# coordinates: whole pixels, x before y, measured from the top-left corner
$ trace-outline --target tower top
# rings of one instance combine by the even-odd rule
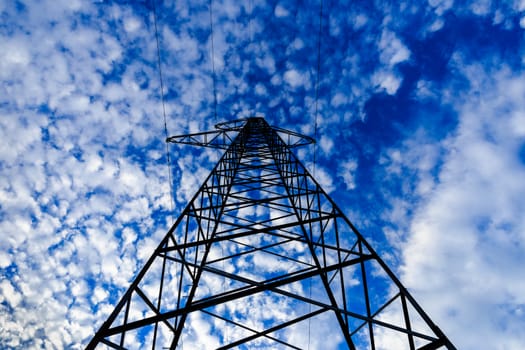
[[[184,144],[221,149],[227,149],[236,135],[242,128],[248,124],[255,125],[259,123],[264,127],[274,130],[282,139],[288,147],[293,148],[310,144],[315,142],[314,138],[293,131],[274,126],[270,126],[267,122],[264,117],[256,116],[246,118],[223,122],[214,125],[216,130],[172,136],[167,138],[165,142]]]

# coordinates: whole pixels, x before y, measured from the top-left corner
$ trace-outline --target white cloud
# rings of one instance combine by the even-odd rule
[[[382,63],[392,66],[405,61],[410,58],[410,52],[408,49],[394,33],[385,29],[384,29],[381,36],[378,46],[380,50],[380,57]]]
[[[454,0],[428,0],[428,4],[435,9],[436,14],[441,15],[451,8],[454,4]]]
[[[418,98],[424,100],[422,99],[434,98],[436,93],[434,86],[433,86],[432,82],[425,80],[418,80],[417,85],[415,93],[416,93]]]
[[[514,4],[514,8],[518,11],[525,11],[525,1],[523,0],[515,0],[513,6]]]
[[[443,19],[441,18],[437,18],[429,25],[428,30],[431,32],[436,32],[442,29],[445,23]]]
[[[142,23],[138,18],[134,17],[128,17],[124,19],[124,28],[127,32],[131,32],[131,33],[135,32],[140,29],[141,29],[142,25]]]
[[[418,211],[412,223],[409,240],[404,250],[405,265],[402,279],[412,288],[423,305],[451,337],[458,347],[466,349],[476,349],[481,344],[488,348],[520,349],[517,343],[523,343],[525,339],[516,329],[525,326],[519,313],[525,303],[525,275],[520,267],[524,264],[525,249],[521,243],[525,238],[525,222],[521,214],[525,208],[523,197],[525,189],[522,179],[525,175],[525,165],[518,155],[520,145],[524,144],[522,130],[512,127],[515,116],[523,115],[525,89],[524,76],[513,76],[504,69],[494,73],[471,67],[466,70],[472,85],[484,89],[466,96],[465,102],[458,101],[456,105],[460,114],[460,124],[457,132],[447,145],[449,152],[439,177],[439,182],[433,191],[427,193],[425,204]],[[476,324],[476,334],[470,334],[460,330],[466,324]]]
[[[361,14],[357,14],[352,20],[353,20],[353,28],[354,30],[358,30],[362,28],[366,25],[368,21],[368,17],[364,14],[360,13]]]
[[[289,11],[284,7],[280,4],[277,4],[274,11],[275,16],[280,18],[281,17],[285,17],[289,16]]]
[[[520,22],[520,27],[524,29],[525,29],[525,16],[521,18],[519,24]]]
[[[313,175],[318,182],[324,190],[328,193],[332,192],[335,189],[332,176],[333,171],[324,168],[319,166],[316,166],[315,171]]]
[[[348,159],[350,160],[343,161],[339,167],[338,168],[337,175],[343,178],[346,188],[350,190],[354,189],[356,187],[355,180],[355,175],[358,165],[357,160],[353,159]]]
[[[491,0],[479,0],[470,4],[470,9],[471,7],[472,12],[478,16],[483,16],[487,15],[490,11],[491,10],[492,2]]]
[[[263,96],[268,94],[266,87],[262,84],[258,83],[255,87],[255,92],[257,95],[261,95]]]
[[[381,71],[376,71],[372,77],[372,82],[381,90],[385,90],[388,94],[392,95],[396,93],[399,88],[401,84],[402,79],[398,75],[388,71],[384,70],[379,70]]]
[[[339,106],[343,105],[348,102],[348,97],[344,94],[340,92],[338,92],[333,96],[331,101],[331,105],[335,107],[339,107]]]
[[[288,69],[284,74],[284,80],[293,88],[297,88],[301,86],[305,85],[306,81],[305,76],[304,74],[295,69]]]
[[[269,74],[274,74],[276,69],[276,65],[275,61],[273,57],[269,55],[265,55],[262,57],[256,57],[255,60],[256,64],[260,67],[265,69]]]
[[[109,313],[139,267],[152,254],[170,221],[167,175],[155,43],[150,14],[143,3],[123,4],[63,0],[50,2],[0,3],[4,24],[1,36],[0,83],[0,212],[0,308],[1,348],[81,348]],[[403,143],[401,152],[384,152],[384,165],[394,175],[402,176],[407,168],[418,173],[415,191],[427,200],[412,223],[414,231],[406,247],[406,279],[422,298],[438,318],[471,330],[472,320],[481,320],[479,329],[500,329],[510,348],[520,342],[524,305],[519,265],[522,254],[522,185],[511,173],[522,175],[517,157],[525,130],[522,78],[501,75],[496,96],[484,95],[488,105],[465,104],[462,131],[447,144],[421,146],[421,140]],[[282,3],[270,9],[261,0],[253,4],[253,19],[242,18],[241,6],[230,0],[215,8],[215,54],[220,118],[229,118],[253,106],[242,97],[254,98],[260,111],[277,110],[266,115],[273,124],[287,123],[291,114],[294,130],[311,130],[311,118],[304,115],[314,103],[309,94],[313,82],[305,56],[297,61],[284,53],[311,48],[313,38],[296,34],[288,43],[272,36],[270,21],[290,21],[291,8]],[[360,112],[375,87],[395,95],[404,77],[395,66],[412,58],[410,50],[394,32],[383,29],[379,42],[366,43],[379,25],[377,18],[364,13],[336,20],[337,13],[330,15],[331,34],[326,43],[347,40],[347,29],[363,31],[365,49],[360,51],[356,41],[342,47],[340,64],[327,58],[326,65],[333,65],[322,78],[331,88],[319,101],[323,118],[320,146],[326,154],[335,146],[329,126],[349,123]],[[210,118],[212,91],[208,6],[195,7],[189,2],[163,3],[164,9],[158,12],[169,131],[201,131],[215,122]],[[187,148],[173,149],[175,169],[176,215],[196,191],[218,156],[215,152],[194,153]],[[358,161],[347,161],[337,170],[318,164],[315,176],[327,191],[334,191],[333,176],[341,176],[348,188],[354,188]],[[187,346],[198,348],[218,345],[220,332],[201,318],[189,323],[196,330],[186,338]],[[270,299],[238,306],[243,312],[261,306],[273,313],[259,311],[254,324],[273,318],[281,320],[294,313],[285,303]],[[311,323],[318,337],[312,339],[311,348],[336,348],[339,337],[322,338],[332,326],[321,317]],[[444,146],[451,150],[437,186],[431,173]],[[430,100],[439,95],[441,86],[426,80],[419,85],[419,96]],[[409,200],[399,200],[387,218],[400,222],[408,216]],[[256,258],[262,271],[276,271],[286,266],[277,260]],[[416,279],[430,272],[438,271],[432,283],[440,298]],[[454,1],[430,1],[438,16],[451,9]],[[486,111],[503,116],[500,124],[480,118]],[[285,335],[302,346],[306,341],[298,330]],[[246,275],[253,274],[253,261],[241,258]],[[367,53],[379,58],[381,67],[369,67]],[[456,293],[448,293],[446,277],[454,278]],[[445,20],[437,17],[430,29],[439,30]],[[218,288],[217,280],[210,280],[206,289]],[[263,210],[251,214],[276,216]],[[293,253],[302,254],[305,247],[298,247]],[[492,325],[487,315],[500,322]],[[391,237],[407,239],[390,231]],[[258,13],[267,13],[270,18],[261,18]],[[470,259],[461,260],[465,251]],[[407,269],[414,264],[421,269]],[[456,97],[450,92],[447,101]]]
[[[94,278],[111,282],[116,286],[127,285],[136,268],[136,258],[129,259],[129,250],[122,249],[122,258],[111,257],[120,249],[114,234],[124,224],[116,218],[124,217],[131,206],[141,209],[133,212],[133,218],[147,226],[150,215],[149,206],[156,207],[167,190],[160,182],[165,176],[165,165],[161,164],[162,172],[150,164],[144,171],[133,157],[123,159],[128,141],[137,145],[150,143],[155,136],[142,132],[146,127],[160,130],[160,124],[155,128],[150,127],[142,112],[156,105],[156,101],[148,101],[150,92],[137,85],[134,62],[126,62],[123,81],[104,86],[102,75],[112,70],[123,57],[121,43],[100,28],[87,28],[87,22],[71,22],[75,20],[56,2],[52,5],[35,3],[26,7],[28,11],[9,15],[13,36],[5,41],[12,46],[3,60],[2,79],[9,83],[2,85],[0,167],[4,181],[0,187],[3,214],[0,223],[2,234],[0,259],[3,299],[17,309],[5,313],[6,319],[2,326],[8,329],[0,341],[0,346],[32,348],[77,348],[93,331],[93,326],[101,316],[91,312],[91,307],[105,298],[99,287],[92,299],[90,293]],[[75,8],[87,15],[93,9],[88,6]],[[127,24],[130,31],[135,25],[132,21]],[[133,235],[125,235],[125,240],[133,240]],[[116,105],[125,99],[129,99],[126,104]],[[52,24],[54,16],[61,19]],[[91,23],[103,25],[104,20]],[[126,199],[127,205],[119,206]],[[31,33],[22,36],[18,32]]]
[[[2,301],[6,301],[9,305],[11,308],[16,309],[22,300],[22,296],[14,287],[8,280],[4,280],[0,282],[1,297],[0,297]]]
[[[16,38],[4,43],[4,48],[2,51],[2,70],[3,74],[7,75],[7,74],[16,72],[22,70],[29,64],[31,59],[30,54],[25,41],[21,38]]]
[[[331,154],[334,146],[334,143],[332,139],[324,135],[322,135],[318,143],[322,150],[324,154],[328,155]]]
[[[9,254],[5,251],[1,251],[0,254],[0,268],[6,268],[12,264],[12,261]]]

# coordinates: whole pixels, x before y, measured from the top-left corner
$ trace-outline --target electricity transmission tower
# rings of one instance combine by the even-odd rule
[[[253,118],[218,124],[215,131],[171,137],[167,141],[225,149],[225,153],[146,263],[109,317],[88,345],[86,349],[173,349],[177,348],[306,349],[456,349],[453,345],[417,303],[360,233],[294,155],[291,148],[313,142],[311,138],[269,125],[263,118]]]

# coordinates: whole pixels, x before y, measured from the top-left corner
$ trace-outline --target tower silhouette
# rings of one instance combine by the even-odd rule
[[[311,143],[312,139],[294,132],[270,126],[263,118],[253,118],[218,124],[215,131],[170,137],[167,141],[225,149],[224,154],[134,280],[107,320],[88,345],[86,349],[173,349],[178,348],[305,349],[309,348],[366,349],[456,349],[418,304],[370,245],[294,155],[290,148]]]

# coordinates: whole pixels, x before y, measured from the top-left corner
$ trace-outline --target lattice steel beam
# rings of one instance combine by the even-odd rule
[[[166,141],[225,149],[225,153],[137,276],[112,313],[89,344],[87,349],[109,348],[174,349],[184,343],[196,344],[198,333],[214,329],[205,335],[215,342],[204,346],[225,349],[236,347],[281,347],[297,349],[305,347],[306,334],[325,338],[328,333],[347,349],[375,349],[390,348],[393,341],[409,349],[456,349],[453,345],[417,303],[361,234],[291,152],[289,148],[313,142],[311,138],[289,131],[269,126],[262,117],[243,120],[218,124],[216,131],[171,137]]]

